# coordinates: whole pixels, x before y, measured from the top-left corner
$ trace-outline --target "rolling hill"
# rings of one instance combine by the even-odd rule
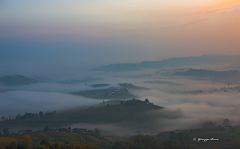
[[[11,86],[22,85],[28,85],[40,82],[38,81],[33,79],[20,75],[16,75],[12,76],[5,76],[1,78],[0,79],[0,84],[7,86]]]
[[[162,107],[155,105],[152,103],[147,103],[143,101],[139,100],[131,100],[129,101],[122,101],[117,105],[111,105],[107,104],[102,107],[90,107],[87,109],[77,109],[70,111],[62,113],[56,114],[50,114],[38,117],[31,116],[29,117],[19,118],[12,120],[4,121],[0,121],[0,129],[7,127],[13,130],[16,128],[21,128],[37,129],[41,128],[47,124],[51,126],[51,128],[56,128],[65,127],[74,124],[101,124],[99,125],[106,124],[115,124],[121,127],[134,128],[134,131],[138,129],[136,126],[139,126],[139,130],[151,130],[153,126],[157,125],[160,127],[161,123],[158,123],[167,119],[174,119],[183,118],[184,114],[180,111],[172,111]]]
[[[155,68],[174,67],[184,66],[203,65],[219,64],[228,63],[234,64],[238,63],[239,65],[240,59],[240,55],[236,56],[231,56],[215,54],[206,54],[208,55],[204,55],[196,57],[190,56],[192,57],[187,57],[171,58],[160,61],[145,61],[140,63],[136,63],[116,64],[112,64],[105,66],[96,67],[94,70],[99,71],[128,71],[137,70],[145,68]]]

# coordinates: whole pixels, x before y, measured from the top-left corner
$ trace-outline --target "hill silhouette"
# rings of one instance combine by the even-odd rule
[[[137,97],[129,92],[129,89],[134,90],[147,90],[147,88],[136,86],[130,83],[120,83],[119,82],[118,87],[111,87],[103,89],[87,90],[86,91],[72,92],[71,94],[75,95],[84,96],[88,98],[103,99],[129,99]],[[101,83],[100,85],[102,85]]]
[[[16,75],[12,76],[5,76],[1,78],[0,79],[0,84],[2,84],[6,86],[10,86],[21,85],[28,85],[36,83],[40,82],[39,81],[29,78],[26,77],[21,75]]]
[[[192,77],[190,78],[197,79],[207,79],[212,81],[219,82],[227,83],[236,84],[240,83],[240,72],[238,70],[220,71],[209,70],[197,69],[192,69],[192,68],[187,71],[181,72],[177,72],[173,75],[179,76]]]
[[[11,125],[11,127],[23,125],[34,126],[39,126],[49,124],[58,126],[62,125],[63,126],[67,124],[82,123],[119,123],[124,122],[126,125],[129,122],[135,123],[150,122],[160,118],[168,118],[173,119],[178,118],[183,116],[182,112],[176,111],[170,111],[166,112],[168,109],[152,104],[154,103],[148,103],[144,101],[138,100],[132,100],[128,101],[121,101],[121,103],[117,105],[105,105],[102,107],[91,107],[88,109],[83,110],[83,109],[76,110],[63,113],[55,114],[50,114],[47,116],[36,117],[23,119],[17,119],[9,121],[0,121],[0,127],[7,127]]]
[[[94,70],[99,71],[127,71],[138,70],[144,68],[155,68],[174,67],[184,66],[199,65],[208,65],[213,64],[230,63],[234,64],[239,63],[240,55],[236,56],[231,56],[215,54],[206,54],[208,55],[204,55],[196,57],[190,56],[192,57],[187,57],[171,58],[160,61],[144,61],[140,63],[136,63],[116,64],[112,64],[105,66],[101,66],[94,69]]]

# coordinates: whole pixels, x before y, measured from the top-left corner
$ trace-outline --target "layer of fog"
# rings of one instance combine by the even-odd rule
[[[72,92],[83,91],[89,89],[93,89],[89,86],[84,84],[85,83],[77,84],[69,84],[51,83],[38,83],[29,85],[13,86],[0,86],[2,90],[3,89],[8,90],[8,89],[12,90],[23,91],[31,91],[48,92],[55,92],[68,93]]]
[[[227,93],[221,92],[209,94],[188,95],[178,94],[171,94],[162,92],[158,90],[151,90],[150,91],[146,91],[136,92],[138,91],[134,92],[143,99],[148,98],[152,102],[157,105],[158,105],[171,109],[181,109],[186,116],[190,118],[195,118],[206,122],[209,121],[215,121],[219,122],[219,120],[224,119],[230,119],[231,124],[238,125],[240,120],[239,116],[240,112],[238,109],[240,108],[240,93]],[[218,123],[219,125],[222,123]]]
[[[181,118],[179,119],[161,119],[161,121],[157,121],[142,123],[144,124],[138,123],[130,123],[132,122],[124,123],[113,123],[107,124],[97,123],[91,124],[93,123],[79,123],[70,125],[72,129],[73,128],[87,128],[93,130],[97,127],[100,131],[101,135],[106,136],[119,137],[123,138],[127,138],[130,136],[135,135],[141,133],[143,134],[156,135],[161,132],[172,131],[176,129],[187,130],[191,129],[192,128],[199,128],[193,124],[199,123],[199,120],[195,119],[185,119]]]
[[[54,109],[58,112],[64,110],[75,108],[82,108],[86,107],[87,108],[92,105],[97,104],[101,102],[101,100],[90,99],[79,96],[69,95],[71,94],[65,94],[53,92],[39,92],[19,91],[12,91],[8,92],[2,93],[0,95],[1,102],[0,107],[0,116],[4,116],[21,114],[22,116],[25,112],[32,113],[39,113],[39,111],[43,111],[45,114],[47,111],[52,112]]]
[[[162,118],[157,118],[152,121],[146,121],[142,123],[136,122],[132,122],[128,123],[124,122],[107,124],[98,123],[92,124],[87,123],[87,124],[83,123],[75,124],[71,125],[72,128],[87,128],[91,129],[98,128],[101,132],[103,136],[126,137],[137,134],[140,132],[144,134],[156,135],[161,132],[164,132],[176,130],[176,129],[185,130],[201,128],[205,122],[215,122],[217,126],[223,124],[223,119],[230,119],[230,126],[235,126],[240,125],[240,117],[239,119],[240,111],[239,112],[240,104],[240,93],[224,93],[222,92],[210,94],[194,95],[171,94],[162,92],[158,90],[149,90],[147,91],[137,91],[133,92],[141,98],[139,99],[143,99],[147,98],[156,105],[162,106],[168,109],[173,112],[164,113],[166,117]],[[171,118],[171,114],[175,111],[177,115],[182,112],[183,116],[176,118]],[[160,111],[156,111],[151,113],[151,115],[156,115],[161,116],[164,114]]]
[[[10,89],[21,90],[2,93],[0,95],[1,102],[0,107],[1,108],[0,113],[1,115],[18,114],[18,113],[23,114],[26,112],[32,112],[36,113],[41,110],[45,112],[47,111],[71,109],[80,106],[90,106],[98,103],[101,101],[99,100],[88,99],[80,96],[75,96],[67,94],[61,94],[71,92],[96,89],[88,86],[94,84],[109,84],[109,86],[97,88],[99,89],[117,86],[118,83],[131,83],[138,86],[149,88],[151,90],[130,90],[131,93],[142,99],[148,98],[152,102],[157,105],[165,107],[171,110],[175,110],[180,109],[186,117],[174,119],[163,119],[154,121],[152,124],[149,123],[139,124],[134,123],[132,128],[130,123],[106,124],[75,124],[71,125],[72,128],[79,127],[83,127],[92,129],[97,128],[101,130],[103,135],[110,135],[125,136],[135,134],[138,132],[154,134],[165,131],[170,131],[176,129],[189,129],[202,127],[203,123],[211,121],[214,122],[218,125],[222,125],[223,119],[230,119],[230,125],[239,125],[239,121],[240,95],[239,93],[225,93],[220,91],[211,93],[207,92],[210,89],[217,88],[219,91],[222,86],[233,86],[206,80],[192,80],[182,77],[177,77],[159,74],[154,70],[147,70],[143,71],[121,72],[105,73],[107,72],[93,72],[89,77],[96,78],[101,78],[101,80],[96,80],[83,83],[64,84],[56,83],[40,83],[27,86],[8,87]],[[202,90],[205,92],[201,94],[184,94],[181,92],[193,91],[197,90]],[[147,83],[144,81],[165,81],[165,83]],[[73,79],[70,77],[66,77],[58,80],[68,80]],[[75,76],[75,79],[81,79],[87,76]],[[166,72],[174,72],[175,70],[166,70]],[[44,126],[35,129],[43,129]],[[50,126],[53,128],[57,128],[57,126]],[[145,127],[150,125],[151,129]],[[146,76],[141,74],[147,74]]]

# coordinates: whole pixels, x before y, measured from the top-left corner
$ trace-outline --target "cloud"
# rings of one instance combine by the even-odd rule
[[[238,110],[240,107],[240,94],[238,93],[225,93],[221,92],[208,94],[203,94],[191,95],[187,94],[185,95],[176,93],[174,94],[170,93],[166,93],[158,90],[150,90],[152,91],[147,91],[135,92],[135,94],[139,96],[142,99],[148,98],[149,100],[157,105],[159,105],[173,110],[176,109],[181,109],[185,116],[186,116],[193,119],[204,122],[205,121],[214,121],[218,123],[219,124],[221,124],[223,119],[227,118],[235,125],[239,124],[239,117],[240,111]]]

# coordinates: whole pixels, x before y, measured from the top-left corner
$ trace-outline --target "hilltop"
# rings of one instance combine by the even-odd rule
[[[90,98],[101,99],[126,99],[135,98],[136,96],[131,94],[129,91],[129,89],[136,90],[147,90],[147,88],[136,86],[130,83],[119,83],[117,87],[111,87],[104,89],[99,89],[83,91],[75,92],[73,92],[70,94],[83,96]],[[94,86],[99,86],[98,84]],[[101,83],[100,85],[102,85]]]
[[[1,78],[0,79],[0,84],[2,84],[6,86],[10,86],[21,85],[28,85],[40,82],[38,81],[33,79],[20,75],[15,75],[13,76],[5,76]]]
[[[173,75],[180,76],[182,76],[189,77],[193,79],[205,79],[210,80],[216,82],[221,82],[230,84],[240,83],[240,72],[238,70],[220,71],[209,70],[197,69],[190,69],[187,71],[181,72],[177,72]]]
[[[131,100],[129,101],[122,101],[117,105],[110,105],[108,104],[103,107],[91,107],[88,109],[83,110],[83,109],[76,110],[63,113],[55,114],[50,113],[43,116],[36,116],[36,113],[34,116],[28,113],[27,117],[22,118],[18,117],[17,119],[5,121],[0,121],[0,128],[9,127],[11,128],[25,126],[32,127],[39,127],[48,124],[54,127],[54,126],[59,127],[77,123],[100,123],[109,124],[114,123],[119,124],[123,123],[129,125],[134,124],[153,123],[153,122],[162,118],[166,118],[173,119],[182,117],[184,115],[178,111],[169,111],[162,107],[155,105],[151,103],[139,100]]]

